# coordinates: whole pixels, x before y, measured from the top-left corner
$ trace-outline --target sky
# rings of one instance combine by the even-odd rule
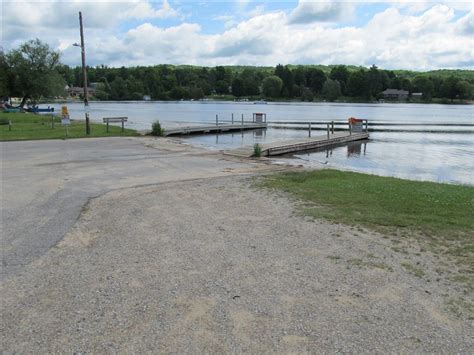
[[[436,69],[474,69],[474,2],[442,1],[330,1],[286,0],[260,1],[242,0],[212,1],[199,0],[71,1],[0,1],[1,45],[4,51],[8,51],[31,39],[38,38],[62,53],[61,62],[73,66],[81,65],[80,49],[72,44],[80,41],[78,12],[82,11],[84,27],[85,47],[88,65],[127,66],[167,64],[184,64],[210,66],[223,65],[243,65],[274,66],[278,64],[340,64],[369,66],[373,64],[385,69],[431,70]]]

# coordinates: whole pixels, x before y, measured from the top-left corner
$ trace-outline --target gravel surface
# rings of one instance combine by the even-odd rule
[[[449,286],[410,274],[400,265],[408,256],[394,252],[389,246],[390,241],[377,234],[323,221],[314,221],[298,214],[297,203],[285,196],[254,188],[251,179],[235,176],[179,182],[159,183],[149,186],[113,190],[96,197],[84,206],[80,217],[60,242],[1,284],[1,349],[10,352],[37,353],[48,352],[220,352],[366,352],[376,353],[397,352],[472,353],[474,328],[472,320],[457,318],[445,309],[446,295],[455,295],[457,291]],[[437,262],[425,254],[423,262],[429,267]]]
[[[212,153],[181,144],[172,139],[138,138],[119,138],[106,138],[9,142],[0,142],[1,161],[0,166],[0,185],[1,189],[0,210],[1,221],[0,228],[1,253],[2,258],[0,280],[19,272],[23,267],[41,256],[62,239],[78,218],[83,207],[89,199],[115,189],[131,187],[164,182],[247,173],[268,169],[268,166],[256,163],[225,160],[218,152]]]

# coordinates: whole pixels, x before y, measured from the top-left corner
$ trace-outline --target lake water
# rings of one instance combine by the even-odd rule
[[[229,149],[266,142],[307,137],[309,131],[295,128],[304,128],[308,125],[304,122],[326,121],[347,122],[347,118],[351,116],[370,120],[372,130],[370,141],[354,143],[321,151],[307,152],[288,157],[283,157],[277,160],[308,166],[325,166],[354,171],[412,179],[474,185],[474,105],[398,104],[394,103],[372,104],[294,103],[279,103],[257,104],[241,102],[91,102],[90,107],[91,120],[101,121],[103,117],[120,116],[129,116],[127,127],[141,130],[150,129],[153,121],[158,120],[166,127],[202,123],[214,124],[217,113],[220,122],[230,121],[233,113],[235,121],[240,120],[243,113],[245,120],[250,120],[254,112],[266,112],[268,122],[276,124],[281,128],[214,135],[191,136],[183,139],[187,143],[211,149]],[[84,118],[84,108],[81,103],[68,103],[71,118]],[[283,122],[298,122],[301,124],[285,128]],[[322,131],[313,131],[312,136],[325,133]],[[53,104],[56,110],[60,110],[60,105]],[[388,125],[395,123],[400,125]]]

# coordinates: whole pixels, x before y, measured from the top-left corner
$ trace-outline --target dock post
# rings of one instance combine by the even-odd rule
[[[11,131],[12,127],[12,122],[13,121],[9,120],[9,131]]]
[[[216,126],[218,126],[218,114],[216,114]]]
[[[124,132],[124,119],[122,119],[122,132]]]
[[[332,121],[331,124],[331,133],[334,134],[334,121]]]
[[[233,112],[231,116],[232,124],[234,124],[234,116]]]
[[[106,127],[106,133],[110,132],[109,131],[109,121],[107,118],[107,120],[106,124],[107,122]]]
[[[366,125],[365,130],[366,134],[368,131],[368,120],[365,120]]]
[[[243,128],[244,122],[244,114],[242,114],[241,117],[241,122]]]
[[[327,138],[329,141],[330,137],[330,125],[331,124],[327,123]]]
[[[311,122],[309,122],[308,125],[308,132],[310,138],[311,136]]]
[[[352,134],[352,124],[353,123],[349,122],[349,132],[351,136]]]

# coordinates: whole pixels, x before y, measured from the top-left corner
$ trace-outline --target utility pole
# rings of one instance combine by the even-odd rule
[[[85,114],[86,122],[86,135],[90,135],[90,126],[89,113],[87,112],[87,108],[89,104],[88,101],[88,92],[87,73],[86,68],[85,53],[84,38],[83,31],[82,14],[80,11],[79,13],[80,31],[81,43],[80,48],[81,46],[82,64],[83,77],[84,97],[84,104],[86,112]]]

